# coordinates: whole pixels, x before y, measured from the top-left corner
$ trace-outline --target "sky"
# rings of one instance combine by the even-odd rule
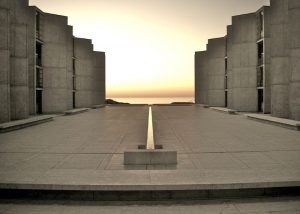
[[[231,16],[257,11],[262,5],[269,5],[269,0],[30,0],[30,5],[35,5],[45,12],[68,16],[68,24],[74,26],[74,35],[77,37],[93,39],[94,50],[106,52],[106,97],[194,97],[194,52],[204,50],[208,39],[226,35],[226,26],[231,24]]]

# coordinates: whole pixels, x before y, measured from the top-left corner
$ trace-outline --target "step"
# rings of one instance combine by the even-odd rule
[[[5,123],[0,124],[0,133],[2,133],[20,129],[47,122],[52,121],[55,116],[56,118],[56,115],[41,115],[39,116],[35,116],[25,119],[20,120],[12,121]]]
[[[64,112],[66,116],[67,115],[70,116],[68,115],[73,115],[85,112],[89,110],[89,108],[79,108],[75,109],[72,109]]]
[[[103,104],[99,105],[95,105],[91,107],[94,109],[103,108],[106,106]]]
[[[236,114],[236,111],[231,109],[219,107],[210,107],[211,110],[212,108],[212,110],[224,113],[231,114]]]
[[[286,128],[295,130],[300,131],[300,121],[293,120],[281,118],[275,117],[270,116],[272,115],[260,114],[245,114],[245,116],[249,119],[274,125]]]

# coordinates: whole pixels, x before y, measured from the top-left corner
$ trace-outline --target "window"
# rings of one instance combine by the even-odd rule
[[[36,65],[41,66],[42,66],[42,44],[41,44],[37,42],[36,45]]]
[[[260,42],[257,44],[258,56],[258,66],[260,66],[264,64],[264,46],[263,42],[264,41]]]
[[[36,68],[36,88],[43,88],[43,69],[39,68]]]
[[[257,87],[263,87],[264,85],[264,72],[263,67],[259,67],[257,70]]]

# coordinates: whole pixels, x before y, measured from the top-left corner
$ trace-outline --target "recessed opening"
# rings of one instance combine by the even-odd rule
[[[146,146],[147,145],[138,145],[138,149],[140,150],[144,150],[147,149]],[[155,149],[163,149],[163,145],[155,145]]]

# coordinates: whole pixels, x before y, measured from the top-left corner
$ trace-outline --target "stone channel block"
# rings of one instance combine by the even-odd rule
[[[161,149],[157,150],[133,150],[125,151],[124,154],[124,164],[127,165],[147,165],[168,164],[177,164],[177,151],[172,150],[168,150]]]

